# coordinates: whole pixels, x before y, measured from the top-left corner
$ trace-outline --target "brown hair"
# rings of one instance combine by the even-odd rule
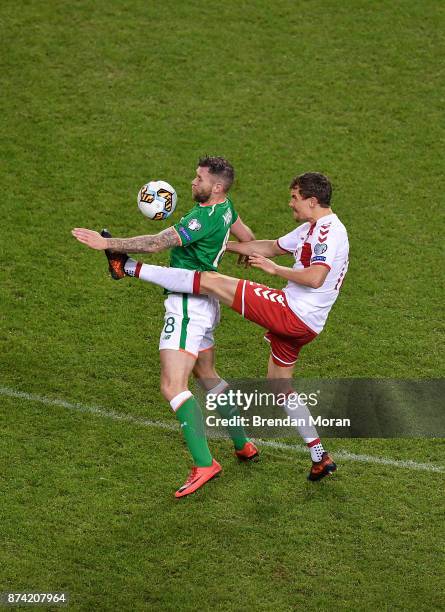
[[[198,166],[208,168],[210,174],[218,176],[224,183],[226,193],[232,185],[235,177],[234,169],[228,160],[222,157],[206,156],[199,159]]]
[[[328,178],[323,174],[315,172],[308,172],[295,177],[290,184],[290,189],[295,189],[298,187],[301,195],[305,198],[315,197],[320,205],[322,207],[329,208],[332,195],[332,186]]]

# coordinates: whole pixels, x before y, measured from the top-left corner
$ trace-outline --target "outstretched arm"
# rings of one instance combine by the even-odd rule
[[[241,219],[239,216],[236,221],[231,227],[230,234],[237,238],[238,242],[241,243],[250,242],[255,240],[255,236],[253,232]],[[246,268],[248,265],[248,256],[242,253],[239,253],[238,264],[243,264]]]
[[[231,226],[230,233],[240,242],[247,242],[255,240],[254,234],[250,228],[242,221],[239,216],[235,223]]]
[[[230,241],[226,244],[227,251],[247,255],[252,255],[253,253],[257,253],[267,257],[273,257],[286,254],[277,244],[277,240],[253,240],[248,242],[238,243]]]
[[[298,284],[314,288],[318,288],[322,286],[329,272],[330,268],[324,265],[320,265],[314,264],[302,270],[297,270],[287,267],[278,265],[260,254],[255,253],[249,257],[249,263],[254,267],[259,268],[272,275],[276,275],[284,279],[292,281]]]
[[[81,228],[76,228],[72,230],[72,235],[80,242],[96,250],[109,250],[117,252],[144,253],[150,253],[159,252],[177,246],[181,246],[181,241],[176,231],[172,226],[157,234],[140,236],[125,239],[121,238],[104,238],[99,233],[92,230]]]

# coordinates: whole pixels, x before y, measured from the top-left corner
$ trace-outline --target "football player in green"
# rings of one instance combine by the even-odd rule
[[[250,264],[270,274],[288,280],[287,286],[282,290],[241,279],[224,276],[214,271],[164,268],[132,260],[125,254],[108,253],[109,266],[116,278],[122,278],[126,273],[147,282],[155,283],[169,290],[187,292],[193,295],[212,295],[247,319],[256,323],[267,330],[265,337],[271,345],[267,379],[283,381],[288,401],[283,410],[303,421],[295,426],[307,445],[313,463],[307,479],[317,481],[336,471],[336,464],[323,447],[306,405],[293,390],[292,377],[301,347],[313,340],[323,329],[330,311],[337,298],[348,268],[349,254],[349,242],[346,228],[331,208],[332,187],[328,177],[316,172],[307,172],[293,178],[290,184],[290,207],[295,221],[304,223],[276,240],[256,240],[239,244],[231,242],[227,246],[227,250],[248,256]],[[93,248],[108,249],[108,243],[101,241],[97,233],[91,232],[82,240]],[[292,254],[295,260],[293,268],[278,265],[270,259],[286,253]]]
[[[176,497],[182,497],[195,491],[221,471],[221,466],[211,455],[205,435],[202,412],[188,385],[189,378],[192,373],[200,380],[208,393],[217,394],[223,392],[229,386],[215,371],[214,330],[219,321],[219,303],[217,299],[202,295],[190,295],[172,290],[166,297],[164,326],[160,336],[161,391],[165,399],[169,402],[179,421],[186,443],[193,458],[194,465],[186,482],[176,491]],[[199,160],[195,177],[192,182],[192,194],[196,205],[179,222],[155,235],[146,235],[127,239],[113,238],[105,229],[101,234],[80,227],[71,232],[79,241],[95,249],[105,249],[108,255],[113,254],[110,264],[110,271],[114,279],[126,275],[137,276],[139,263],[130,259],[123,275],[121,268],[116,264],[116,253],[152,253],[171,249],[170,267],[187,270],[216,271],[223,255],[230,235],[243,242],[254,240],[253,233],[240,219],[228,194],[234,179],[234,169],[228,161],[221,157],[206,157]],[[258,450],[247,437],[242,427],[228,427],[234,444],[236,456],[241,460],[257,460]],[[238,415],[236,406],[230,406],[222,416],[229,417]]]

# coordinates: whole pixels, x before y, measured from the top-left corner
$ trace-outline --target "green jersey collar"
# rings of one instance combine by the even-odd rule
[[[198,202],[197,205],[200,207],[214,207],[218,205],[227,203],[228,202],[228,198],[226,197],[224,201],[218,203],[212,204],[203,204]]]

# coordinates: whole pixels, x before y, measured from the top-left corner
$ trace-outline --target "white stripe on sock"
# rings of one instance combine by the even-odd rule
[[[213,388],[208,390],[207,393],[211,393],[212,394],[217,395],[225,391],[229,386],[229,384],[223,379],[221,379],[219,383],[214,387]]]
[[[192,393],[188,390],[187,390],[180,393],[176,396],[170,401],[171,408],[172,408],[175,413],[183,403],[192,396]]]

